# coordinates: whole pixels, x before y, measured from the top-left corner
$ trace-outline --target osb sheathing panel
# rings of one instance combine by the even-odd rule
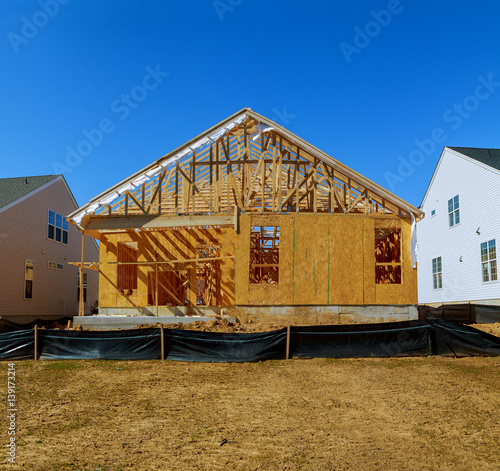
[[[376,304],[418,304],[417,281],[417,270],[412,267],[410,246],[411,232],[411,224],[409,220],[401,220],[402,236],[402,283],[398,285],[384,284],[375,284],[376,294]]]
[[[292,304],[297,305],[306,305],[329,304],[329,261],[330,249],[329,245],[330,233],[330,216],[295,215],[294,234],[294,280]]]
[[[364,232],[363,255],[364,260],[363,267],[363,304],[376,304],[375,273],[375,240],[374,233],[376,220],[366,217],[368,218],[363,218],[363,234]],[[392,221],[386,219],[385,222],[391,225]]]
[[[155,270],[153,266],[139,265],[138,270],[138,288],[130,295],[121,294],[117,289],[117,264],[109,265],[108,261],[117,261],[117,241],[138,241],[139,261],[195,258],[197,244],[208,244],[221,245],[220,256],[236,256],[236,260],[221,260],[221,278],[222,302],[223,306],[242,305],[302,305],[403,304],[417,304],[417,287],[416,270],[412,269],[409,244],[411,232],[409,221],[404,221],[361,216],[333,215],[252,215],[244,214],[239,217],[239,234],[230,228],[131,233],[107,236],[109,242],[101,245],[100,307],[120,307],[147,306],[147,271]],[[280,225],[280,259],[279,284],[249,284],[250,231],[251,225],[276,225]],[[403,283],[399,285],[375,285],[374,226],[402,224],[403,264]],[[168,269],[183,269],[194,273],[195,263],[170,265]],[[195,300],[195,294],[193,289],[188,296],[192,304]]]
[[[117,273],[116,266],[110,265],[107,263],[110,261],[116,261],[117,254],[116,243],[116,236],[111,235],[107,237],[108,242],[100,244],[99,292],[99,306],[106,307],[116,306],[116,298],[117,292],[116,288],[117,282]]]
[[[251,226],[250,215],[241,215],[239,218],[239,233],[236,240],[236,244],[235,275],[235,282],[234,280],[236,304],[245,305],[249,304],[249,270],[250,248],[250,234]]]
[[[350,304],[364,304],[363,286],[364,282],[364,238],[369,237],[364,230],[364,217],[352,217],[341,215],[332,215],[330,219],[330,280],[329,287],[330,291],[329,304],[337,305]],[[375,236],[371,234],[370,241]]]
[[[107,263],[117,261],[117,242],[137,241],[138,250],[138,261],[191,259],[196,257],[196,249],[198,245],[220,245],[220,256],[234,256],[235,238],[234,228],[215,228],[205,229],[153,232],[128,233],[116,235],[108,235],[108,244],[101,244],[100,307],[122,307],[147,306],[148,298],[148,272],[154,271],[154,265],[138,265],[138,279],[137,290],[133,290],[132,294],[120,293],[117,288],[117,265]],[[221,273],[221,290],[223,294],[223,305],[234,305],[234,263],[232,259],[220,261]],[[191,306],[196,304],[196,261],[182,264],[159,264],[159,270],[186,270],[190,281],[188,288],[188,302]]]

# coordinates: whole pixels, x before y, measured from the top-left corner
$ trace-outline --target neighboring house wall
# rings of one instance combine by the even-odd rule
[[[0,273],[0,317],[27,316],[69,316],[78,315],[77,288],[78,268],[67,263],[81,260],[81,235],[72,224],[68,225],[68,245],[48,239],[47,234],[49,209],[65,216],[75,209],[72,197],[62,179],[57,179],[33,194],[0,212],[0,251],[2,262]],[[90,306],[96,304],[98,297],[98,273],[87,269],[87,301],[85,305],[85,313],[90,315]],[[33,286],[33,299],[24,299],[25,273],[25,259],[34,261]],[[98,261],[98,253],[94,242],[88,235],[86,238],[85,261]],[[48,267],[49,260],[63,265],[62,271]]]
[[[500,299],[500,281],[484,283],[482,279],[481,254],[481,243],[496,239],[498,257],[500,238],[500,212],[498,208],[500,200],[500,171],[451,150],[445,148],[422,206],[426,217],[417,223],[418,253],[418,281],[419,303],[484,302],[497,303]],[[448,200],[459,194],[460,224],[450,228],[448,217]],[[441,256],[442,266],[442,289],[434,289],[432,260]],[[480,234],[476,233],[478,227]],[[435,215],[431,216],[434,209]]]

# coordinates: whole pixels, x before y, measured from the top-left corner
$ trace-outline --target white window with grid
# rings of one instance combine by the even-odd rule
[[[433,281],[433,288],[434,290],[438,289],[442,289],[442,264],[441,257],[437,257],[437,258],[432,259]]]
[[[481,252],[482,274],[482,281],[485,282],[497,281],[497,268],[496,245],[496,240],[494,239],[489,241],[488,241],[481,244]]]
[[[448,207],[449,223],[449,227],[453,227],[458,224],[460,223],[459,197],[459,195],[457,195],[452,198],[448,200]]]

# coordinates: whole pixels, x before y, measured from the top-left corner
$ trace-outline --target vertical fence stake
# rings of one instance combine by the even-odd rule
[[[38,329],[37,324],[35,324],[34,331],[34,360],[37,361],[38,345]]]
[[[289,357],[290,337],[290,321],[288,321],[287,328],[286,348],[286,358],[288,361]]]
[[[164,360],[164,328],[162,324],[161,329],[161,360]]]

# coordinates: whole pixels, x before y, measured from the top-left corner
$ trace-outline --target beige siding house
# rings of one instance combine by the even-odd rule
[[[81,260],[82,237],[73,224],[68,225],[65,216],[74,211],[78,206],[63,176],[59,175],[40,176],[0,179],[0,254],[2,262],[0,266],[0,317],[20,322],[25,322],[37,317],[53,318],[78,315],[79,299],[78,281],[79,277],[79,268],[68,263]],[[98,272],[85,269],[84,279],[86,286],[84,294],[85,314],[90,314],[93,307],[97,307],[98,293]],[[98,247],[93,239],[86,237],[85,254],[85,261],[98,261]]]

